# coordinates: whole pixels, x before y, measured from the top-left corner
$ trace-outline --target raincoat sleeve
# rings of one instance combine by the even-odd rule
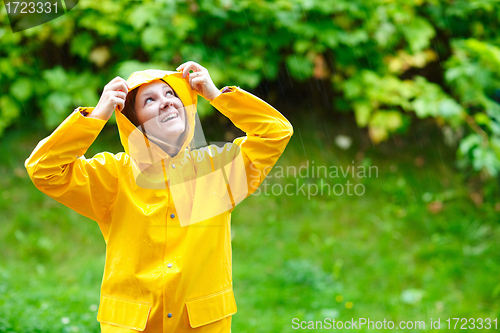
[[[37,146],[25,163],[27,171],[35,186],[44,193],[79,213],[96,221],[101,221],[105,218],[116,195],[117,189],[117,165],[121,154],[115,155],[106,152],[98,154],[91,159],[85,159],[84,154],[99,134],[107,121],[83,116],[78,108],[48,137],[42,140]],[[88,112],[92,108],[85,108]]]
[[[214,163],[225,170],[227,184],[233,200],[233,206],[255,191],[260,185],[283,152],[293,133],[292,125],[281,113],[262,100],[238,87],[229,87],[231,91],[219,95],[210,103],[232,121],[234,125],[246,133],[246,137],[241,137],[226,145],[218,159],[214,157]]]

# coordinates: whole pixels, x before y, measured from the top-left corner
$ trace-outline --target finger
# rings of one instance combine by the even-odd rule
[[[196,62],[192,61],[188,61],[180,65],[175,69],[178,70],[183,70],[186,66],[194,64],[198,64]]]
[[[120,90],[128,93],[129,87],[126,81],[122,79],[113,84],[113,90]]]
[[[123,87],[123,91],[127,93],[128,93],[128,92],[130,88],[130,87],[127,82],[128,81],[122,80],[121,82]]]
[[[206,68],[203,67],[199,64],[193,61],[189,61],[183,69],[183,73],[182,76],[183,78],[187,76],[185,75],[188,75],[190,70],[193,70],[193,72],[202,71]]]
[[[200,73],[201,72],[192,72],[194,73],[190,73],[189,76],[188,75],[190,85],[192,86],[192,80],[197,77],[199,77]]]
[[[200,78],[206,81],[208,80],[207,72],[205,71],[201,71],[203,72],[194,72],[189,74],[190,83],[193,79],[200,79]]]
[[[113,101],[115,108],[117,108],[120,112],[123,109],[125,102],[123,99],[116,97],[114,99],[113,97]]]
[[[111,80],[107,85],[110,86],[117,82],[124,79],[120,78],[122,77],[117,76]]]
[[[111,91],[113,92],[109,92],[115,97],[120,98],[124,100],[126,99],[127,93],[122,91]]]
[[[180,65],[175,69],[178,71],[182,71],[185,66],[190,62],[188,61],[189,62],[185,62]]]
[[[203,76],[205,73],[202,71],[194,71],[196,72],[189,73],[189,76],[194,78],[197,77]]]
[[[191,78],[190,83],[191,87],[196,90],[200,90],[205,86],[207,82],[205,78],[203,77],[196,77],[192,79]]]
[[[110,84],[107,88],[107,90],[118,91],[120,90],[128,93],[128,86],[126,82],[122,79],[120,80],[119,80]]]
[[[192,62],[188,62],[184,68],[183,69],[182,77],[185,78],[186,76],[192,68],[194,66]]]

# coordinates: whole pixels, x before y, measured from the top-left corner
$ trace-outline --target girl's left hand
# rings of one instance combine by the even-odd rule
[[[183,72],[181,77],[186,78],[184,77],[188,76],[190,85],[199,94],[207,100],[211,101],[221,94],[219,90],[215,85],[212,80],[207,69],[203,67],[199,64],[193,61],[189,61],[178,66],[176,70]],[[194,72],[190,73],[191,69]]]

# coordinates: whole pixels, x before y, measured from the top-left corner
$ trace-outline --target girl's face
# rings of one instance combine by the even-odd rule
[[[167,84],[159,79],[140,86],[138,90],[135,102],[135,109],[138,121],[143,125],[147,133],[155,137],[172,145],[177,145],[182,143],[177,142],[183,132],[187,128],[185,123],[186,117],[185,109],[182,102],[175,94],[174,90]]]

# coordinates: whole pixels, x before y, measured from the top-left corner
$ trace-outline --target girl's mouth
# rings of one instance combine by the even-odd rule
[[[168,115],[161,120],[161,123],[165,123],[171,120],[178,118],[178,114],[176,113],[172,113]]]

